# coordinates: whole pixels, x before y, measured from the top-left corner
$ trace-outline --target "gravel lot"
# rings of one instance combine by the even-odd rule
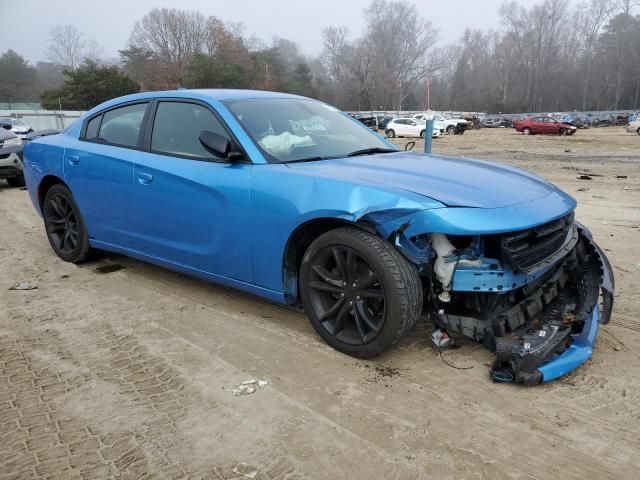
[[[617,300],[611,324],[602,328],[592,361],[568,377],[533,389],[492,383],[487,375],[493,356],[482,347],[461,339],[462,348],[443,353],[448,362],[471,369],[457,370],[447,366],[430,346],[428,325],[420,325],[398,348],[373,361],[359,361],[335,352],[319,339],[301,312],[116,255],[76,267],[55,258],[25,191],[0,187],[0,479],[19,478],[246,478],[232,471],[242,461],[258,470],[256,479],[532,479],[637,479],[640,466],[640,247],[640,136],[623,133],[621,127],[584,130],[571,137],[525,137],[510,130],[481,130],[434,140],[434,153],[493,159],[534,170],[579,199],[578,219],[590,227],[612,261],[617,278]],[[234,396],[229,388],[251,378],[269,380],[269,384],[250,395]],[[107,274],[95,273],[96,266],[119,264],[126,268]],[[29,291],[7,290],[21,280],[39,287]],[[587,173],[592,180],[577,179]]]

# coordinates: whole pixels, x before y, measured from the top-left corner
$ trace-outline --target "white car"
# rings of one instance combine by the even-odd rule
[[[387,124],[385,131],[386,135],[390,138],[399,137],[419,137],[424,138],[424,134],[426,125],[425,121],[420,119],[404,118],[399,118],[391,121]],[[432,138],[437,138],[444,134],[444,130],[434,126]]]
[[[627,132],[632,133],[636,133],[640,136],[640,120],[635,120],[627,124],[625,128]]]
[[[449,119],[440,114],[436,113],[431,114],[429,113],[422,113],[414,115],[413,119],[418,119],[425,120],[432,117],[434,121],[434,126],[441,129],[448,134],[452,134],[456,133],[457,128],[460,123],[464,123],[465,129],[468,126],[466,120],[456,119]]]

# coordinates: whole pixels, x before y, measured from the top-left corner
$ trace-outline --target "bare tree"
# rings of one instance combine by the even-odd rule
[[[84,58],[93,62],[98,63],[102,62],[103,49],[98,43],[95,39],[91,39],[86,42],[86,47],[84,53]]]
[[[207,39],[207,20],[202,13],[173,9],[161,8],[155,8],[136,23],[130,37],[129,49],[138,49],[142,51],[151,53],[155,59],[159,61],[162,67],[160,75],[166,86],[175,87],[181,84],[186,69],[193,56],[203,50]]]
[[[322,59],[332,78],[342,92],[337,102],[359,110],[363,108],[373,109],[372,92],[374,82],[372,75],[372,52],[363,40],[350,41],[348,29],[344,27],[330,27],[323,31],[324,47],[322,55]]]
[[[394,95],[392,102],[397,110],[401,110],[405,100],[415,85],[436,72],[443,64],[442,59],[435,57],[434,47],[438,40],[438,31],[420,15],[415,5],[400,1],[374,0],[365,11],[365,18],[367,23],[366,44],[371,48],[377,84]]]
[[[51,28],[50,33],[49,45],[45,53],[48,59],[55,63],[69,68],[73,70],[79,66],[83,59],[84,55],[83,50],[85,46],[84,36],[75,26],[69,25],[58,25]]]
[[[364,13],[367,27],[364,37],[350,41],[347,28],[330,27],[323,31],[324,44],[323,59],[333,79],[344,88],[357,94],[358,104],[364,103],[365,108],[373,109],[379,107],[401,109],[407,98],[424,79],[434,74],[444,63],[435,48],[438,36],[437,30],[427,21],[421,17],[415,6],[399,1],[374,0]]]
[[[576,5],[574,15],[574,26],[575,36],[581,49],[584,67],[582,81],[582,100],[581,105],[583,110],[586,110],[590,92],[594,51],[598,37],[604,23],[611,13],[611,4],[610,0],[591,0],[581,2]]]

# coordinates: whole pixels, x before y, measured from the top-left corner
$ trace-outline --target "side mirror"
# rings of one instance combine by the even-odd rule
[[[222,158],[225,158],[231,161],[238,161],[245,157],[243,155],[240,151],[232,150],[232,145],[228,138],[208,130],[200,131],[199,140],[203,147],[212,154]]]
[[[226,158],[230,150],[231,145],[228,139],[214,132],[207,130],[200,131],[199,141],[206,150],[215,155],[221,157]]]

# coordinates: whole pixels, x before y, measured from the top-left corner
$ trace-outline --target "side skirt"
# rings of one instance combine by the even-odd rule
[[[284,304],[288,303],[283,292],[279,292],[268,289],[246,282],[218,275],[153,256],[134,250],[122,247],[97,240],[91,239],[90,242],[91,247],[98,249],[120,254],[165,268],[174,271],[198,278],[207,281],[244,291],[278,303]]]

